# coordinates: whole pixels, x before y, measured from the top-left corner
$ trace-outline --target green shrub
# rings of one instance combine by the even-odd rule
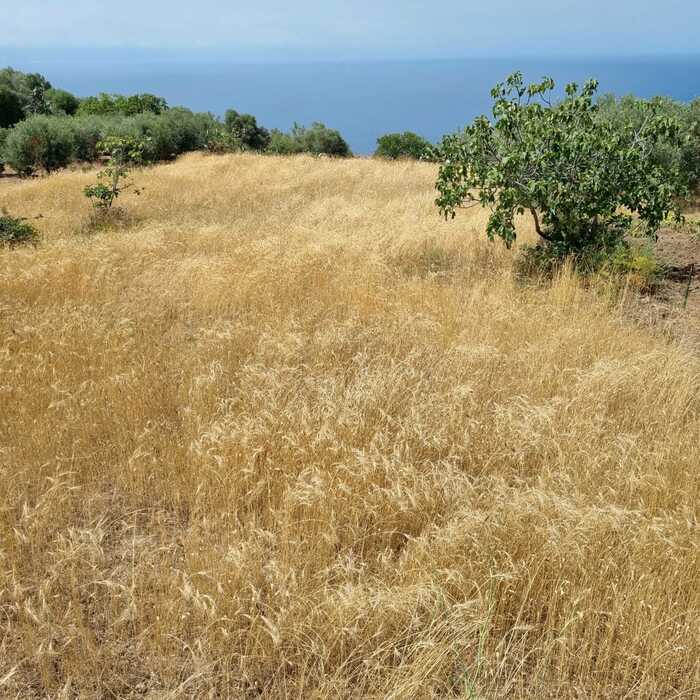
[[[176,139],[171,128],[163,123],[160,117],[151,113],[142,113],[115,123],[117,127],[114,135],[122,137],[132,137],[138,139],[148,139],[148,144],[144,151],[143,158],[145,162],[152,163],[169,160],[177,155]],[[107,135],[112,135],[109,131]]]
[[[607,279],[627,280],[633,287],[643,292],[653,291],[664,278],[665,268],[655,257],[650,246],[617,240],[611,242],[610,247],[602,247],[595,245],[580,249],[574,253],[551,244],[541,243],[534,246],[524,246],[516,261],[515,270],[517,276],[525,278],[536,277],[550,278],[563,266],[566,261],[570,261],[578,273],[588,276],[597,274]]]
[[[665,268],[655,257],[649,246],[620,245],[603,267],[602,271],[624,276],[633,287],[643,292],[650,292],[655,290],[666,274]]]
[[[188,109],[182,108],[172,108],[160,117],[161,122],[170,130],[175,148],[175,154],[180,154],[202,149],[206,146],[208,135],[211,129],[220,124],[213,115],[206,113],[195,113]]]
[[[553,105],[551,97],[555,81],[545,78],[542,83],[526,86],[518,72],[493,89],[493,122],[482,115],[462,134],[445,138],[439,150],[442,163],[437,183],[439,208],[446,217],[455,217],[457,207],[478,203],[492,210],[486,229],[489,238],[500,237],[509,247],[516,238],[515,216],[529,212],[546,249],[560,257],[585,257],[591,251],[607,252],[616,248],[632,225],[632,213],[653,234],[671,211],[678,216],[677,197],[686,191],[677,165],[659,163],[653,156],[654,148],[662,144],[678,144],[679,123],[650,104],[642,105],[645,116],[640,127],[626,121],[617,126],[598,118],[598,108],[594,101],[598,83],[589,80],[580,91],[576,84],[567,85],[564,101]]]
[[[24,219],[10,216],[4,210],[0,216],[0,247],[8,247],[13,248],[21,245],[32,244],[36,245],[39,240],[39,235],[35,227],[30,224]]]
[[[321,123],[315,122],[308,128],[295,123],[290,133],[284,133],[277,130],[272,130],[268,151],[275,154],[284,155],[299,153],[307,153],[315,155],[326,155],[340,157],[352,156],[349,146],[338,131],[330,129]]]
[[[430,157],[432,146],[426,139],[412,132],[409,131],[401,133],[392,133],[382,136],[377,140],[378,146],[374,154],[374,157],[390,159],[414,159],[418,160]]]
[[[83,116],[81,117],[73,117],[70,122],[73,138],[73,146],[72,159],[77,161],[90,162],[96,161],[99,155],[98,144],[110,129],[107,126],[107,119],[91,116]]]
[[[42,168],[49,172],[66,166],[72,159],[75,148],[74,137],[69,118],[56,117],[37,115],[19,123],[11,130],[7,138],[4,151],[6,162],[19,173],[25,175],[30,174]]]
[[[193,112],[193,124],[197,133],[197,148],[206,148],[211,137],[216,133],[223,130],[224,128],[219,119],[213,114],[209,112]]]
[[[258,125],[255,116],[248,114],[240,114],[235,110],[231,109],[226,112],[224,121],[226,129],[241,146],[243,150],[263,151],[269,146],[271,137],[269,131],[263,127]]]
[[[221,126],[211,114],[196,114],[184,108],[173,108],[160,115],[144,113],[127,120],[123,125],[130,135],[149,140],[143,158],[148,162],[154,162],[170,160],[180,154],[205,148],[213,130]]]
[[[303,151],[302,145],[299,141],[295,140],[293,136],[287,133],[274,129],[270,133],[270,140],[267,151],[277,155],[290,155],[300,153]]]
[[[234,153],[242,151],[243,147],[239,139],[224,127],[220,127],[211,130],[207,132],[207,136],[205,148],[209,152],[217,154]]]
[[[327,155],[341,157],[347,157],[352,155],[348,145],[339,132],[339,131],[327,128],[324,124],[315,121],[310,128],[300,127],[295,127],[292,131],[292,135],[302,143],[304,152],[319,155]]]

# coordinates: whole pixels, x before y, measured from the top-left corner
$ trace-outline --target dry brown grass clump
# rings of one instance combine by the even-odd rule
[[[1,697],[162,698],[692,698],[700,692],[700,543],[698,532],[700,441],[700,360],[682,347],[627,323],[565,273],[548,288],[522,288],[512,281],[510,253],[470,233],[483,229],[485,215],[471,211],[452,223],[441,222],[433,205],[434,168],[424,164],[195,155],[136,175],[145,192],[122,202],[135,216],[133,226],[88,237],[74,234],[90,211],[81,191],[91,174],[72,173],[2,186],[0,197],[17,216],[43,215],[41,248],[0,252],[0,691]]]

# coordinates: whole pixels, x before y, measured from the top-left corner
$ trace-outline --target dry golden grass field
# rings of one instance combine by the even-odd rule
[[[566,273],[549,285],[520,285],[512,275],[513,253],[484,239],[485,212],[471,210],[446,224],[433,205],[435,169],[429,164],[193,155],[135,174],[143,195],[126,194],[121,203],[135,218],[125,229],[86,235],[79,232],[90,210],[81,190],[95,175],[75,172],[0,184],[0,202],[16,215],[36,216],[45,241],[38,247],[0,251],[0,698],[261,698],[282,699],[700,698],[700,358],[687,345],[627,320],[616,307]]]

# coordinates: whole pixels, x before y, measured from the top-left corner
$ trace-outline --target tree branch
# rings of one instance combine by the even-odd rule
[[[535,224],[536,231],[540,237],[546,240],[551,242],[551,237],[547,235],[543,232],[541,228],[539,218],[536,209],[531,206],[530,211],[533,217]]]

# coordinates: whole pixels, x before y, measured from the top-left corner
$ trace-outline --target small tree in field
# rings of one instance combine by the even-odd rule
[[[395,160],[404,158],[418,160],[431,158],[432,146],[429,141],[418,135],[409,131],[401,133],[391,133],[383,135],[377,139],[377,148],[374,154],[375,157]]]
[[[587,250],[609,249],[621,243],[635,215],[654,233],[669,213],[678,213],[676,200],[683,192],[682,179],[676,167],[660,165],[652,153],[660,141],[677,142],[679,126],[675,120],[661,114],[649,103],[643,104],[644,116],[640,123],[613,124],[596,118],[598,108],[594,100],[598,84],[591,79],[581,89],[574,83],[567,85],[564,99],[558,105],[552,102],[553,80],[547,77],[540,83],[525,86],[521,73],[515,73],[491,91],[494,102],[492,122],[484,116],[478,118],[462,133],[446,137],[439,150],[441,166],[437,183],[439,209],[447,217],[454,217],[457,208],[472,203],[491,208],[486,234],[492,239],[499,236],[509,247],[516,239],[515,216],[526,212],[532,216],[536,230],[546,246],[551,247],[558,256],[575,255]]]
[[[110,210],[114,202],[124,191],[133,187],[133,184],[125,181],[133,167],[142,163],[145,145],[143,141],[132,137],[110,137],[98,143],[98,150],[109,157],[104,169],[97,176],[98,181],[95,185],[87,186],[84,191],[86,197],[90,199],[97,210],[104,211]],[[135,189],[135,193],[139,194],[141,190]]]

